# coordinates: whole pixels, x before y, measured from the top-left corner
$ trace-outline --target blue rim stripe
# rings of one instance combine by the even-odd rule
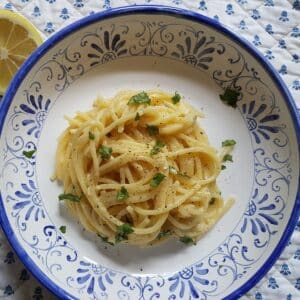
[[[151,6],[140,5],[142,6],[129,6],[111,9],[107,11],[88,16],[68,26],[55,34],[47,40],[26,60],[13,79],[0,105],[0,136],[4,125],[5,118],[11,103],[19,87],[28,73],[39,59],[60,41],[70,34],[82,28],[98,21],[125,15],[138,14],[164,14],[179,17],[201,23],[222,33],[237,43],[256,59],[259,64],[265,69],[279,89],[285,101],[294,124],[298,145],[298,154],[300,157],[300,117],[297,110],[296,105],[287,87],[275,69],[248,41],[232,32],[213,19],[207,17],[194,12],[178,8],[163,6],[149,5]],[[6,215],[2,197],[0,192],[0,220],[2,228],[8,240],[23,263],[41,283],[61,299],[76,299],[76,298],[58,286],[44,273],[38,267],[24,250],[15,235]],[[240,288],[223,299],[236,299],[240,297],[256,284],[270,269],[283,251],[291,236],[299,218],[300,206],[300,186],[299,184],[295,203],[290,218],[281,238],[279,242],[270,256],[257,272],[244,284]]]

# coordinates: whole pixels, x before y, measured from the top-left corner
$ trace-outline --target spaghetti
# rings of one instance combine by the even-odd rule
[[[68,208],[80,221],[85,228],[100,235],[102,239],[110,243],[124,242],[141,246],[146,246],[175,236],[185,243],[194,242],[210,229],[231,205],[232,201],[224,202],[215,181],[221,170],[222,156],[209,144],[207,135],[195,120],[203,115],[181,99],[179,94],[172,95],[159,91],[140,92],[125,91],[106,101],[100,98],[96,99],[91,110],[83,113],[77,113],[74,118],[67,118],[69,126],[60,137],[56,155],[56,167],[55,178],[63,183],[65,194],[60,196]]]

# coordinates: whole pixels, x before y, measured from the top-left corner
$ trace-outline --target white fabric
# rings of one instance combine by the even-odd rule
[[[40,31],[45,39],[58,30],[78,19],[89,14],[114,7],[132,4],[158,4],[181,7],[215,18],[235,32],[239,34],[255,45],[271,62],[279,72],[290,90],[300,110],[300,0],[294,0],[196,0],[12,0],[8,1],[0,0],[0,7],[18,11],[32,21]],[[241,299],[300,299],[300,220],[289,244],[277,262],[267,275]],[[1,231],[0,233],[0,297],[7,297],[11,299],[50,299],[55,298],[29,274],[13,252],[7,242]]]

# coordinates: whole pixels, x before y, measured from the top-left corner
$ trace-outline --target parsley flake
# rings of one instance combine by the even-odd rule
[[[158,234],[157,239],[159,240],[166,237],[171,235],[171,231],[169,230],[165,230],[167,231],[163,231]]]
[[[151,101],[150,97],[149,96],[146,92],[143,91],[143,92],[137,94],[131,97],[127,104],[127,105],[142,104],[146,104],[150,105]]]
[[[219,95],[221,100],[226,104],[234,108],[238,107],[237,106],[236,102],[237,103],[240,92],[233,90],[227,87],[224,93]]]
[[[58,198],[60,201],[63,200],[68,200],[74,202],[80,202],[80,197],[76,195],[69,193],[65,193],[67,194],[60,194],[58,197]]]
[[[156,173],[152,179],[150,183],[151,188],[152,187],[156,187],[163,181],[166,176],[164,174],[160,173]]]
[[[180,93],[179,95],[176,90],[174,97],[173,95],[172,100],[173,104],[177,104],[181,99]]]
[[[141,116],[139,116],[141,115],[137,112],[134,120],[137,121],[139,120]]]
[[[148,125],[147,123],[146,127],[147,125],[147,130],[150,136],[157,136],[159,133],[159,128],[157,126],[153,125]]]
[[[89,138],[90,140],[94,140],[95,139],[95,135],[91,132],[89,130]]]
[[[110,147],[104,146],[106,145],[101,145],[98,151],[101,156],[102,159],[107,160],[111,157],[112,152],[112,148]]]
[[[123,185],[120,190],[119,192],[118,190],[117,196],[117,200],[119,201],[123,201],[127,199],[128,199],[129,195],[128,191],[127,190]]]
[[[37,151],[35,150],[31,150],[29,151],[24,151],[22,152],[25,157],[28,158],[32,158],[34,153]]]
[[[179,239],[182,243],[187,244],[192,244],[196,245],[196,244],[192,238],[188,236],[182,236],[184,237],[180,237],[180,239]]]
[[[59,230],[64,234],[66,233],[66,226],[60,226]]]
[[[225,165],[221,165],[221,170],[227,169],[226,168],[226,166]]]
[[[156,143],[152,149],[151,148],[150,154],[153,155],[158,154],[160,151],[165,145],[164,143],[160,141],[156,141]]]
[[[228,140],[224,140],[222,143],[222,147],[233,146],[236,144],[236,141],[232,139],[226,139]]]
[[[223,158],[223,162],[224,162],[228,161],[233,162],[232,155],[228,154],[226,154]]]
[[[130,224],[125,223],[117,227],[117,234],[115,238],[116,243],[120,242],[124,240],[128,240],[128,234],[130,234],[134,232],[134,231]]]

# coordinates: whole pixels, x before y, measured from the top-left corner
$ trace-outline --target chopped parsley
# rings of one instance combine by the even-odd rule
[[[134,232],[134,231],[130,224],[125,223],[117,227],[117,233],[115,239],[116,243],[120,242],[124,240],[128,240],[128,234],[130,234]]]
[[[89,130],[89,138],[90,140],[94,140],[95,139],[95,135],[91,132]]]
[[[188,236],[182,236],[184,237],[180,237],[180,239],[179,239],[182,243],[187,244],[192,244],[196,245],[196,244],[192,238]]]
[[[147,123],[146,127],[147,125],[147,130],[150,136],[157,136],[159,133],[159,128],[157,126],[153,125],[148,125]]]
[[[176,90],[174,97],[173,95],[172,100],[173,104],[177,104],[181,99],[180,93],[179,95]]]
[[[64,234],[66,233],[66,226],[60,226],[59,230]]]
[[[171,235],[171,231],[169,230],[165,230],[167,231],[163,231],[158,234],[157,239],[159,240],[170,235]]]
[[[35,150],[31,150],[29,151],[24,151],[22,152],[25,157],[28,158],[32,158],[34,153],[37,151]]]
[[[226,154],[223,158],[223,162],[224,162],[228,161],[233,162],[232,155],[228,154]]]
[[[236,144],[236,141],[232,139],[226,139],[228,140],[224,140],[222,143],[222,147],[233,146]]]
[[[151,148],[150,154],[153,155],[158,154],[160,151],[165,145],[164,143],[160,141],[156,141],[156,143],[152,149]]]
[[[139,93],[131,97],[127,104],[127,105],[142,104],[146,104],[150,105],[151,104],[151,100],[149,96],[146,92],[143,92]]]
[[[114,246],[114,244],[113,243],[108,241],[108,237],[104,237],[99,234],[97,234],[98,236],[98,238],[99,236],[102,241],[111,245]]]
[[[219,95],[221,100],[226,104],[234,108],[236,108],[239,95],[240,95],[240,92],[233,90],[227,87],[223,94],[221,94]]]
[[[213,205],[215,203],[216,199],[215,197],[212,197],[209,202],[209,205]]]
[[[150,183],[151,188],[152,187],[156,187],[163,181],[166,176],[164,174],[160,173],[156,173],[152,179]]]
[[[225,165],[221,165],[221,170],[227,169],[226,168],[226,166]]]
[[[117,196],[117,200],[119,201],[123,201],[127,199],[128,199],[129,195],[128,191],[127,190],[123,185],[120,190],[119,192],[118,190]]]
[[[140,119],[140,114],[137,112],[134,120],[137,121]]]
[[[98,151],[101,156],[102,159],[107,160],[111,157],[112,152],[112,148],[110,147],[104,146],[106,145],[101,145]]]
[[[69,193],[65,194],[60,194],[58,197],[60,201],[63,200],[68,200],[74,202],[80,202],[80,197],[76,195]]]

